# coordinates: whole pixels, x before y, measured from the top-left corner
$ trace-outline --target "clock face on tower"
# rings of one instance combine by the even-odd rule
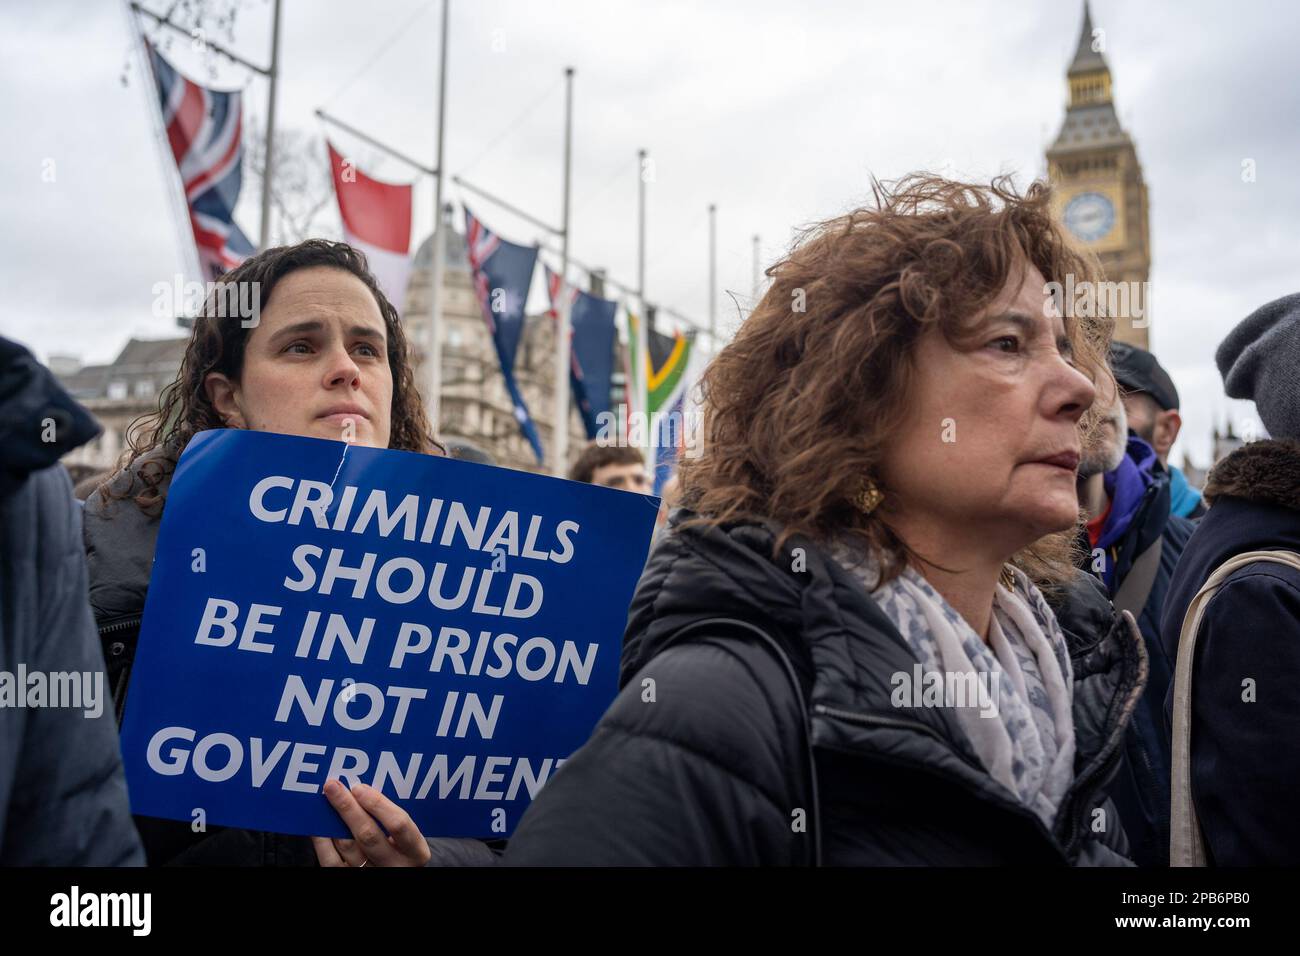
[[[1101,193],[1093,192],[1083,192],[1069,200],[1064,210],[1064,222],[1068,229],[1079,239],[1084,242],[1096,242],[1107,236],[1115,226],[1115,208],[1110,199]]]

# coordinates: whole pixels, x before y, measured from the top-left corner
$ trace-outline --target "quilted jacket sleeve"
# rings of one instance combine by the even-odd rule
[[[505,853],[506,865],[599,865],[618,866],[799,864],[811,860],[811,826],[797,824],[811,800],[800,767],[801,714],[775,659],[766,652],[733,640],[712,638],[668,648],[631,679],[600,721],[591,739],[552,777],[523,818]]]

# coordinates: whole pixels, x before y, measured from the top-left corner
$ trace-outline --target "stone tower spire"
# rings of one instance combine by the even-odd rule
[[[1077,241],[1097,255],[1109,281],[1126,284],[1127,307],[1116,310],[1116,338],[1147,348],[1151,318],[1146,288],[1150,265],[1147,191],[1133,141],[1120,122],[1113,101],[1111,72],[1105,56],[1105,32],[1094,28],[1089,2],[1084,2],[1082,23],[1074,55],[1067,69],[1069,100],[1060,132],[1047,152],[1049,176],[1055,186],[1056,212]]]

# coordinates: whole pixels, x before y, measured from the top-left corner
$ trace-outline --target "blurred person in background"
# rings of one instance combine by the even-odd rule
[[[570,470],[569,476],[571,480],[645,494],[652,492],[643,454],[636,447],[617,445],[605,445],[592,440],[584,449]]]
[[[1116,609],[1133,615],[1141,629],[1149,664],[1148,686],[1126,736],[1124,758],[1112,792],[1136,861],[1143,866],[1167,866],[1170,752],[1162,706],[1174,671],[1160,641],[1161,614],[1173,571],[1193,528],[1191,521],[1170,514],[1170,479],[1151,446],[1131,431],[1127,417],[1129,402],[1118,390],[1108,387],[1100,393],[1095,414],[1100,424],[1100,442],[1080,460],[1079,499],[1086,520],[1081,567],[1099,577]]]
[[[1170,511],[1176,516],[1192,519],[1200,518],[1206,511],[1200,492],[1191,487],[1181,469],[1169,464],[1169,454],[1180,433],[1182,422],[1179,410],[1179,395],[1171,377],[1150,352],[1126,343],[1116,342],[1111,345],[1110,359],[1113,372],[1120,385],[1129,427],[1151,447],[1170,477]]]

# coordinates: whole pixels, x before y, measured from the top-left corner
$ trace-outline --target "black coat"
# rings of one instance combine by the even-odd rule
[[[1204,613],[1194,659],[1191,734],[1191,783],[1209,861],[1218,865],[1295,865],[1300,863],[1300,821],[1295,812],[1296,787],[1300,780],[1300,573],[1276,563],[1255,563],[1229,575]],[[1260,441],[1243,446],[1214,467],[1204,493],[1211,506],[1190,540],[1175,571],[1162,623],[1162,640],[1169,660],[1176,660],[1182,623],[1191,600],[1215,569],[1231,557],[1251,550],[1289,550],[1300,554],[1300,441]],[[1255,701],[1243,701],[1245,680],[1254,680]],[[1171,726],[1172,687],[1164,705]]]
[[[29,673],[91,673],[100,683],[99,713],[83,698],[84,707],[0,707],[0,865],[126,865],[144,862],[139,841],[131,820],[117,736],[87,595],[87,574],[81,546],[81,510],[59,458],[94,437],[100,429],[24,348],[0,337],[0,575],[0,671],[15,677],[20,665]]]
[[[1117,765],[1123,734],[1146,677],[1141,641],[1089,584],[1079,593],[1094,611],[1077,615],[1100,629],[1068,635],[1075,675],[1076,780],[1066,795],[1053,832],[985,773],[950,708],[916,708],[903,713],[890,705],[890,674],[911,670],[917,659],[856,578],[809,542],[793,541],[774,561],[772,532],[753,523],[706,529],[681,525],[689,513],[679,511],[647,563],[629,612],[619,694],[589,740],[547,784],[525,815],[507,849],[506,863],[623,865],[778,864],[885,865],[1124,863],[1124,837],[1104,793]]]

